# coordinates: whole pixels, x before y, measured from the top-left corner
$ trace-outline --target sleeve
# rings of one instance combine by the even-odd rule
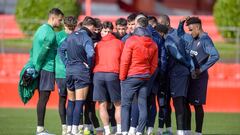
[[[177,29],[177,33],[179,37],[182,37],[185,33],[184,26],[184,22],[179,22],[178,28]]]
[[[51,46],[52,43],[54,38],[50,39],[52,38],[49,38],[45,37],[43,43],[42,47],[38,56],[36,62],[35,68],[38,73],[41,69],[42,69],[43,65],[45,62],[45,60],[49,50],[50,50]]]
[[[200,66],[200,71],[202,72],[206,70],[216,63],[219,59],[219,57],[220,57],[218,52],[216,48],[215,48],[213,43],[211,39],[206,39],[204,43],[204,47],[203,45],[204,50],[208,55],[209,53],[209,57],[206,63]]]
[[[123,49],[123,51],[121,57],[120,64],[120,68],[119,79],[121,80],[125,80],[127,77],[128,72],[131,61],[132,55],[132,47],[131,47],[133,43],[133,41],[129,40],[127,40]]]
[[[94,46],[92,40],[89,38],[85,38],[84,43],[84,48],[87,55],[87,63],[90,69],[92,69],[94,65],[94,53],[95,55]]]
[[[61,45],[62,46],[58,48],[58,51],[60,58],[66,67],[67,61],[67,53],[66,55],[68,40],[67,39],[63,41]]]
[[[166,72],[167,66],[167,55],[166,48],[164,46],[164,42],[166,41],[162,41],[162,44],[160,46],[160,52],[158,53],[161,53],[157,55],[160,55],[160,63],[159,61],[160,65],[161,69],[160,67],[162,73]],[[164,40],[163,38],[162,40]]]
[[[167,37],[166,41],[165,42],[165,46],[169,54],[181,63],[185,65],[186,67],[190,68],[190,63],[179,51],[176,44],[172,39],[171,37]]]
[[[153,56],[150,63],[151,63],[151,75],[153,75],[158,65],[158,52],[157,45],[155,49],[154,48]]]

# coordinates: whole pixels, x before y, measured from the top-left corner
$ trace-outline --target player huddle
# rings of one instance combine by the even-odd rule
[[[33,41],[33,45],[30,56],[36,71],[39,75],[39,87],[38,85],[39,98],[37,106],[37,128],[36,135],[52,135],[44,127],[44,120],[47,102],[56,81],[59,92],[59,111],[62,127],[62,135],[102,134],[107,135],[113,134],[120,135],[150,135],[154,134],[161,135],[165,133],[172,135],[173,133],[171,122],[171,111],[170,100],[172,99],[175,112],[177,128],[176,135],[191,135],[191,114],[190,105],[194,105],[196,126],[194,134],[201,135],[204,115],[203,105],[206,103],[206,97],[208,78],[208,69],[219,60],[219,55],[210,37],[203,31],[201,20],[197,17],[186,17],[180,20],[178,28],[172,28],[170,24],[170,18],[166,15],[159,15],[158,17],[148,16],[142,13],[135,14],[131,14],[126,18],[120,18],[116,20],[115,25],[109,21],[102,22],[100,19],[87,16],[79,23],[75,17],[71,16],[64,16],[63,12],[58,8],[54,8],[49,11],[48,22],[39,27],[34,36]],[[99,115],[103,125],[101,129],[96,113],[95,104],[97,101],[99,104]],[[154,131],[154,127],[157,110],[158,105],[158,130]],[[61,32],[55,32],[53,28],[61,26],[62,19],[64,28]],[[184,32],[184,23],[188,27],[189,33]],[[166,132],[164,129],[165,124]]]

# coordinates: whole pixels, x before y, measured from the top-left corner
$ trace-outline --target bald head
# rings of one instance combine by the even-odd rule
[[[158,19],[158,23],[164,25],[168,27],[170,27],[170,19],[168,15],[162,14],[160,15],[159,15]]]

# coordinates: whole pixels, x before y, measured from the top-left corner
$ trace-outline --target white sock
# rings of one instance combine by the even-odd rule
[[[129,132],[131,134],[136,134],[136,128],[134,127],[130,127]]]
[[[110,126],[108,125],[106,126],[104,126],[105,135],[109,135],[111,133],[110,130]]]
[[[62,132],[67,132],[66,129],[67,131],[67,126],[68,125],[64,124],[62,126]]]
[[[173,132],[172,129],[172,127],[167,127],[166,130],[167,131],[171,133]]]
[[[117,124],[117,133],[121,133],[121,124]]]
[[[45,129],[44,128],[43,126],[37,126],[37,132],[41,132]]]
[[[128,132],[122,132],[122,135],[128,135]]]
[[[147,131],[147,135],[150,135],[153,131],[153,127],[148,127]]]
[[[78,131],[78,126],[77,125],[73,125],[72,128],[72,134],[77,134],[79,130]]]
[[[177,130],[177,131],[176,135],[184,135],[184,131],[182,130]]]
[[[158,128],[158,131],[156,131],[160,134],[163,134],[163,128]]]
[[[185,130],[185,135],[191,135],[191,133],[192,135],[191,130]]]
[[[71,133],[72,129],[72,127],[73,126],[69,125],[67,127],[67,133]]]
[[[195,135],[202,135],[202,133],[196,132]]]
[[[136,135],[142,135],[142,133],[141,132],[137,132]]]

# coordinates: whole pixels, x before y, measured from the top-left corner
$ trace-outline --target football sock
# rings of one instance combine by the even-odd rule
[[[73,112],[75,104],[75,101],[68,100],[67,113],[67,125],[71,126],[73,123]]]
[[[37,106],[37,112],[38,126],[44,126],[44,121],[46,110],[46,105],[47,103],[51,92],[49,91],[39,91],[39,98]]]
[[[200,132],[202,132],[202,128],[204,116],[204,112],[203,107],[202,105],[194,105],[195,110],[195,114],[196,128],[196,132],[202,133]]]
[[[175,109],[176,113],[175,114],[176,116],[177,130],[183,130],[184,128],[184,119],[185,121],[184,116],[185,109],[184,108],[185,106],[184,101],[184,97],[175,97],[177,98],[173,98],[173,102]]]
[[[82,116],[83,111],[83,107],[84,103],[85,100],[76,100],[75,103],[73,114],[73,125],[79,125],[81,116]]]
[[[66,106],[65,108],[66,102],[66,96],[59,96],[59,113],[61,121],[62,124],[66,124]]]

